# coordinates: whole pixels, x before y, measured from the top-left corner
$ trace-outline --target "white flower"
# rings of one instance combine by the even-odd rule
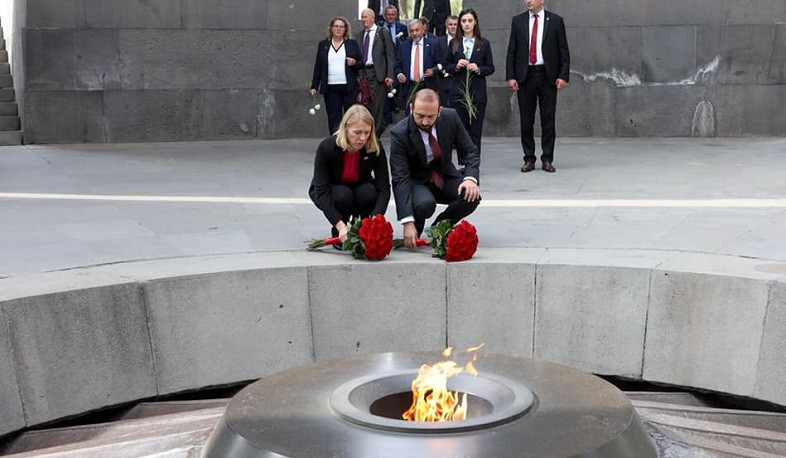
[[[444,70],[443,69],[443,68],[442,64],[438,63],[437,65],[437,69],[440,71]]]
[[[397,39],[402,37],[403,36],[403,32],[398,32],[396,35],[396,37]]]
[[[394,93],[393,92],[389,92],[387,95],[388,98],[392,98],[394,97]]]
[[[316,115],[316,110],[313,108],[309,110],[309,114],[313,116]]]
[[[443,77],[447,78],[451,76],[450,75],[446,70],[444,73],[443,71]]]
[[[396,94],[397,92],[397,91],[394,87],[391,91],[392,94]]]
[[[321,104],[316,104],[314,107],[315,110],[320,110],[321,108]]]

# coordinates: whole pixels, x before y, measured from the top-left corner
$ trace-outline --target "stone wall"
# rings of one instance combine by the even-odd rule
[[[326,115],[308,116],[309,100],[305,92],[310,82],[316,44],[324,35],[327,19],[335,13],[349,17],[356,29],[356,0],[333,1],[328,11],[322,2],[281,2],[269,0],[177,0],[161,1],[121,0],[17,0],[26,10],[17,33],[24,35],[23,59],[13,58],[25,68],[19,77],[25,142],[107,142],[300,137],[324,136]],[[571,85],[558,100],[558,136],[585,136],[784,135],[786,127],[786,35],[786,4],[781,0],[596,0],[550,0],[547,8],[565,17],[572,56]],[[518,107],[504,84],[505,57],[511,17],[523,9],[521,0],[490,1],[465,0],[464,5],[477,8],[483,33],[491,42],[497,70],[492,77],[485,135],[518,136]]]

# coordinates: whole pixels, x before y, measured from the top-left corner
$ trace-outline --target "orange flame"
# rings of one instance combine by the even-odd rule
[[[402,414],[402,418],[409,421],[438,422],[461,420],[467,418],[467,393],[460,396],[458,392],[450,392],[447,388],[447,379],[465,370],[472,375],[478,375],[473,363],[478,358],[475,353],[472,360],[462,367],[453,361],[443,361],[431,365],[423,364],[419,370],[417,378],[413,381],[411,387],[413,395],[413,402],[410,408]],[[442,352],[443,356],[448,357],[452,354],[453,347],[449,347]],[[475,352],[484,346],[482,342],[479,346],[472,347],[466,352]]]

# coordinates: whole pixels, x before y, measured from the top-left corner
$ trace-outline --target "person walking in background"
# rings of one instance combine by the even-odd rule
[[[434,219],[433,224],[446,219],[455,224],[475,210],[481,201],[478,184],[480,161],[478,152],[454,110],[440,106],[438,94],[432,89],[423,89],[417,92],[410,107],[411,113],[391,129],[391,146],[390,163],[393,189],[398,219],[403,225],[404,244],[408,248],[415,249],[417,239],[423,231],[426,219],[435,213],[437,203],[447,204],[447,208]],[[453,148],[464,156],[467,164],[463,174],[456,170],[451,159]]]
[[[386,19],[386,8],[389,6],[394,6],[398,12],[399,6],[398,0],[369,0],[367,4],[367,8],[372,10],[376,15],[376,20],[377,24],[381,25]],[[395,34],[392,36],[395,37]]]
[[[458,14],[459,25],[457,29],[455,38],[451,41],[450,52],[446,60],[445,67],[446,71],[452,74],[449,96],[451,107],[455,109],[477,148],[480,155],[481,151],[482,132],[487,102],[487,90],[486,77],[494,73],[495,69],[490,43],[482,37],[476,12],[472,9],[465,9]],[[466,158],[459,152],[457,158],[460,167],[466,165]]]
[[[402,43],[408,39],[408,29],[406,25],[399,21],[399,13],[395,6],[390,5],[386,7],[384,17],[385,19],[381,26],[387,28],[391,35],[396,53]],[[400,100],[402,100],[402,92],[398,81],[394,80],[393,87],[397,90],[396,94],[385,101],[383,112],[385,121],[388,125],[392,123],[393,117],[393,113],[398,113],[400,110]]]
[[[445,34],[445,20],[452,14],[451,9],[450,0],[416,0],[415,3],[413,17],[418,18],[422,16],[427,18],[430,25],[427,31],[433,33],[437,36],[441,36]],[[421,11],[421,2],[423,6]]]
[[[345,111],[356,102],[357,70],[360,58],[360,49],[358,43],[351,38],[351,29],[348,21],[342,17],[335,17],[330,20],[327,33],[327,38],[318,44],[310,91],[312,97],[318,92],[323,94],[328,121],[329,135],[334,134]]]
[[[439,55],[440,63],[444,65],[450,52],[450,43],[456,34],[458,23],[458,17],[453,15],[447,18],[445,22],[446,32],[444,36],[438,37],[439,49]],[[439,93],[440,99],[442,106],[450,106],[449,97],[449,92],[451,81],[451,74],[446,72],[440,72],[437,74]]]
[[[356,40],[361,46],[361,63],[359,76],[369,82],[373,98],[370,110],[376,123],[376,136],[380,138],[386,127],[383,111],[384,104],[386,99],[386,88],[392,86],[395,60],[395,49],[390,33],[387,28],[378,26],[375,22],[375,12],[371,9],[364,9],[361,14],[361,21],[364,28],[356,36]]]
[[[434,40],[425,38],[423,25],[419,20],[414,19],[409,22],[409,39],[399,47],[396,60],[395,72],[397,81],[400,84],[404,99],[409,101],[411,92],[418,86],[428,88],[437,89],[437,83],[434,67],[439,63],[439,44]]]
[[[324,214],[330,223],[332,236],[339,237],[343,243],[347,238],[348,226],[351,217],[366,217],[385,213],[390,197],[390,190],[388,164],[385,153],[374,132],[374,120],[369,111],[361,105],[353,105],[345,113],[335,134],[323,140],[317,148],[314,164],[314,172],[308,193],[312,201]]]
[[[534,122],[536,106],[539,108],[541,124],[541,169],[551,173],[555,172],[554,159],[556,104],[558,91],[565,89],[568,85],[570,70],[570,61],[569,50],[564,22],[560,16],[544,9],[544,0],[526,0],[525,4],[528,11],[514,16],[512,21],[506,61],[506,78],[509,91],[517,93],[520,114],[521,140],[524,156],[524,162],[520,172],[529,172],[535,169],[535,159]]]

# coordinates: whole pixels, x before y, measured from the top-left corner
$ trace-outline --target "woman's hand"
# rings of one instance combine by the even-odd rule
[[[309,90],[310,95],[313,96],[317,93],[317,90],[312,88],[312,89]]]
[[[340,240],[342,243],[346,241],[348,237],[348,228],[346,224],[342,221],[339,221],[335,226],[338,232],[338,236]]]
[[[346,58],[347,65],[351,66],[355,66],[356,62],[357,61],[353,58],[349,57]]]
[[[479,73],[479,68],[477,64],[475,63],[469,63],[467,67],[468,71],[473,71],[471,72]]]
[[[458,69],[464,68],[467,67],[469,65],[469,61],[466,59],[461,59],[457,62],[456,67]]]

